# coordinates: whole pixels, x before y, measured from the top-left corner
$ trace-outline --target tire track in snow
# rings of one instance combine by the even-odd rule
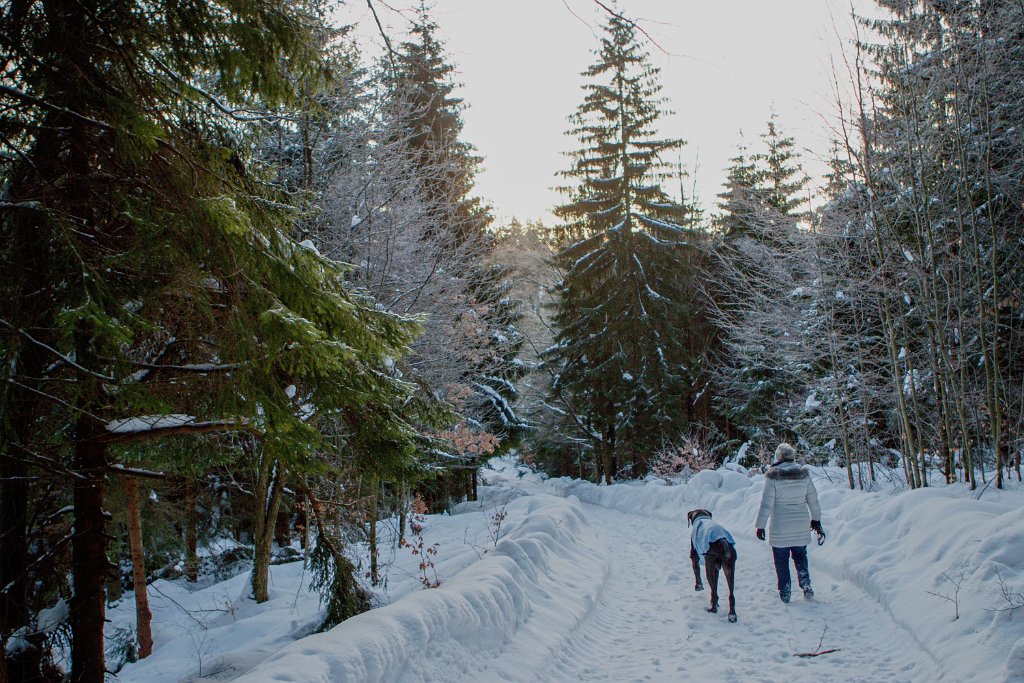
[[[589,523],[606,547],[610,564],[607,582],[588,616],[554,653],[551,676],[543,680],[590,681],[674,681],[699,679],[737,681],[847,681],[889,683],[935,680],[941,676],[929,656],[920,653],[912,637],[865,592],[853,584],[827,575],[812,559],[811,570],[817,597],[808,603],[798,594],[790,605],[782,605],[777,596],[770,550],[766,544],[740,538],[748,530],[732,529],[738,539],[737,594],[738,624],[728,624],[723,610],[714,615],[704,612],[710,598],[709,590],[694,592],[687,529],[675,522],[584,504]],[[841,651],[812,658],[796,658],[794,653],[815,651],[841,647]],[[723,604],[727,594],[722,576]]]

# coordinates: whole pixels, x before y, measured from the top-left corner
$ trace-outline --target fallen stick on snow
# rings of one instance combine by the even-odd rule
[[[818,656],[834,652],[839,651],[839,648],[835,648],[826,650],[821,650],[828,627],[827,621],[823,621],[824,627],[818,644],[814,652],[796,653],[793,656],[805,658]]]
[[[806,658],[809,657],[815,657],[826,654],[839,651],[842,649],[840,648],[827,649],[829,650],[804,653],[794,653],[793,656]]]

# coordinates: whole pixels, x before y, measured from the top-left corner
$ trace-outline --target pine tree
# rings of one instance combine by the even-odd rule
[[[642,452],[681,428],[686,404],[694,395],[690,374],[695,359],[686,342],[686,324],[692,313],[686,287],[687,241],[695,236],[682,228],[691,210],[670,198],[660,186],[670,167],[661,156],[682,146],[682,140],[657,138],[656,124],[664,112],[657,75],[637,37],[634,24],[619,16],[612,16],[605,28],[596,62],[584,72],[586,97],[571,119],[582,148],[572,154],[572,167],[563,174],[575,184],[562,190],[570,200],[556,209],[562,250],[556,257],[565,274],[557,287],[556,342],[544,355],[556,374],[549,390],[553,397],[581,407],[573,421],[596,455],[599,475],[610,483],[618,470],[617,458],[629,456],[642,469]]]

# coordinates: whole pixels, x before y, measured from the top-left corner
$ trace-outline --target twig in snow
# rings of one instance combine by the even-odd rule
[[[927,594],[942,598],[953,603],[955,610],[955,614],[954,621],[959,619],[959,593],[961,585],[965,578],[965,571],[962,571],[956,579],[945,573],[941,574],[954,588],[952,594],[942,594],[930,591],[926,591]]]
[[[1007,611],[1011,612],[1024,607],[1024,593],[1014,591],[1013,587],[1009,586],[1002,577],[997,568],[995,571],[999,585],[1000,592],[1006,604],[997,607],[987,608],[987,611],[994,612],[1003,612]]]
[[[815,657],[834,652],[840,651],[841,648],[832,648],[825,650],[821,649],[824,639],[826,633],[828,628],[827,621],[824,621],[824,628],[816,648],[813,652],[795,653],[793,656],[804,658]]]

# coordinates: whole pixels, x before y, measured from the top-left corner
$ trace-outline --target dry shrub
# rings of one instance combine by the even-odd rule
[[[707,469],[716,469],[720,463],[717,454],[718,448],[708,443],[707,437],[703,439],[697,434],[691,434],[676,443],[666,445],[656,453],[651,465],[653,473],[671,483],[673,479],[681,477],[686,480],[697,472]]]

